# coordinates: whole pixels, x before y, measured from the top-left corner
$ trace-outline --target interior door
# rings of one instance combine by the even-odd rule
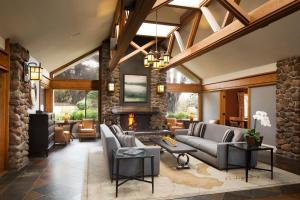
[[[225,125],[226,121],[226,93],[224,90],[220,92],[220,124],[221,124]]]

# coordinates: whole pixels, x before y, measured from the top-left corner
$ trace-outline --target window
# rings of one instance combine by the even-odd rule
[[[137,33],[137,35],[150,36],[155,37],[156,35],[156,24],[154,23],[146,23],[144,22],[140,27]],[[160,37],[168,37],[168,35],[174,31],[177,27],[175,26],[169,25],[157,24],[157,36]]]
[[[63,71],[58,74],[55,75],[54,79],[59,80],[63,80],[70,79],[75,80],[73,79],[82,80],[98,80],[99,78],[99,52],[97,51],[77,62],[73,64],[68,67]]]
[[[97,119],[98,117],[98,91],[93,91],[73,90],[54,90],[54,110],[55,116],[57,120],[63,120],[65,115],[65,114],[69,115],[70,119],[75,120],[80,120],[84,118]]]
[[[195,121],[196,120],[198,119],[198,94],[196,93],[167,93],[168,106],[167,111],[168,112],[167,117],[170,118],[184,119],[188,119],[192,112],[194,116]]]
[[[174,68],[173,68],[167,71],[167,82],[170,83],[183,83],[185,84],[194,83],[196,82],[192,80],[192,79],[188,77],[180,71]]]

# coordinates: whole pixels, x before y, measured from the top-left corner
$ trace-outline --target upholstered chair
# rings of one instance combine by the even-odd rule
[[[63,127],[55,127],[55,131],[54,138],[55,143],[62,143],[66,144],[70,143],[70,141],[71,135],[69,131],[64,131]]]
[[[167,118],[167,124],[169,128],[169,129],[172,133],[176,133],[175,132],[176,129],[180,129],[184,128],[184,124],[181,122],[177,122],[177,119],[175,118]]]
[[[96,138],[96,125],[94,120],[92,119],[83,119],[79,125],[78,128],[78,135],[79,141],[82,141],[83,138]]]

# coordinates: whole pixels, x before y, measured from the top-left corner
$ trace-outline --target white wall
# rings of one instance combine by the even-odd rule
[[[0,47],[1,49],[5,49],[5,39],[4,38],[0,36]]]
[[[258,124],[257,122],[257,131],[262,132],[260,133],[264,136],[263,143],[266,144],[274,146],[276,145],[276,87],[277,86],[273,85],[271,86],[267,86],[251,88],[250,91],[250,97],[251,123],[251,128],[255,127],[254,126],[254,121],[252,117],[257,110],[268,112],[267,113],[270,119],[271,125],[271,127],[262,127],[259,122]]]
[[[220,115],[220,92],[216,91],[218,92],[207,92],[203,93],[203,120],[204,122],[208,122],[210,120],[219,119]]]

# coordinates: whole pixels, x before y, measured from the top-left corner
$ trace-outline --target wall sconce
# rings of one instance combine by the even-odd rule
[[[159,94],[163,94],[165,91],[165,86],[161,84],[158,84],[157,87],[157,93]]]
[[[27,65],[29,68],[29,79],[32,80],[40,80],[41,78],[41,68],[42,70],[41,66],[38,66],[38,64],[33,62],[29,63]]]
[[[114,92],[115,90],[115,86],[114,82],[110,81],[109,83],[108,81],[107,88],[108,92]]]

